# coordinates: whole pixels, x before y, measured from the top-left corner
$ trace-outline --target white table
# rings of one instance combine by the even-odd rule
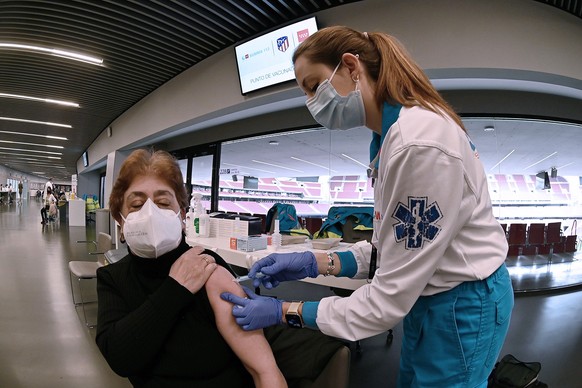
[[[230,264],[249,269],[255,262],[273,252],[270,250],[260,250],[252,252],[247,252],[230,249],[230,243],[228,238],[218,238],[214,237],[204,238],[203,237],[191,238],[187,237],[186,242],[191,246],[200,246],[212,250],[221,256],[224,260]],[[355,290],[368,282],[364,279],[352,279],[341,277],[340,278],[332,276],[325,277],[321,275],[316,278],[308,278],[301,280],[309,283],[351,290]],[[281,253],[299,252],[309,250],[315,252],[325,252],[317,249],[312,249],[309,242],[304,244],[292,244],[283,246],[276,252]],[[331,250],[339,251],[346,250],[352,244],[341,243],[336,247]]]

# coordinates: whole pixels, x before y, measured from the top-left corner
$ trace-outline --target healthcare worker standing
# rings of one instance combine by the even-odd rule
[[[303,42],[294,53],[295,74],[299,85],[308,97],[306,105],[316,120],[328,129],[348,129],[365,125],[373,131],[371,147],[371,169],[374,180],[374,233],[371,244],[361,241],[345,252],[323,253],[304,252],[269,255],[253,265],[249,273],[255,284],[271,288],[280,282],[324,275],[365,278],[372,268],[373,279],[347,297],[328,297],[316,302],[286,302],[256,295],[247,288],[248,300],[226,293],[221,296],[234,304],[232,313],[245,331],[285,323],[292,326],[317,328],[325,334],[353,341],[379,334],[393,327],[403,319],[403,334],[398,387],[485,387],[507,333],[514,301],[511,281],[504,262],[508,248],[503,230],[493,215],[484,169],[460,119],[434,88],[425,74],[394,37],[384,33],[362,33],[346,27],[336,26],[322,29]]]

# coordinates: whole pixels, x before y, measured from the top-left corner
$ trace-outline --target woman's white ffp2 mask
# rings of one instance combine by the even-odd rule
[[[314,96],[310,98],[306,101],[306,105],[312,115],[317,122],[328,129],[335,130],[345,130],[353,128],[365,126],[366,122],[365,110],[363,100],[359,86],[359,80],[354,81],[356,82],[355,90],[344,96],[339,95],[331,82],[341,63],[340,61],[329,78],[324,81],[318,86]]]
[[[140,257],[147,258],[156,258],[176,248],[180,244],[182,237],[182,223],[180,219],[179,214],[170,209],[161,209],[148,198],[139,211],[130,213],[124,218],[123,233],[126,241],[132,253]]]

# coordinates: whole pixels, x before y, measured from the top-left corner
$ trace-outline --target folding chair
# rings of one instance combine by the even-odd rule
[[[570,253],[576,252],[577,248],[577,220],[574,220],[570,230],[570,235],[566,236],[565,247],[565,252]]]
[[[564,253],[564,243],[562,242],[561,229],[561,222],[554,222],[552,223],[548,223],[546,229],[546,244],[550,245],[551,247],[549,260],[551,261],[554,253]]]
[[[546,243],[549,244],[556,244],[561,242],[561,222],[552,222],[554,223],[549,223],[547,224],[546,233]]]
[[[526,245],[526,224],[518,223],[512,223],[509,227],[509,234],[508,241],[509,245]]]
[[[521,254],[523,249],[526,244],[526,224],[518,223],[513,223],[509,225],[508,236],[508,243],[509,247],[508,252],[508,256],[517,256]]]

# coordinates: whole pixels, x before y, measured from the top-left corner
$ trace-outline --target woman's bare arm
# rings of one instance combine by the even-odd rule
[[[247,297],[239,284],[233,281],[233,276],[224,268],[219,266],[210,277],[206,284],[206,290],[216,318],[217,326],[221,334],[252,376],[256,387],[287,387],[286,382],[276,363],[272,351],[261,330],[251,331],[244,331],[236,323],[232,313],[233,305],[219,298],[222,292],[229,292],[242,297]]]

